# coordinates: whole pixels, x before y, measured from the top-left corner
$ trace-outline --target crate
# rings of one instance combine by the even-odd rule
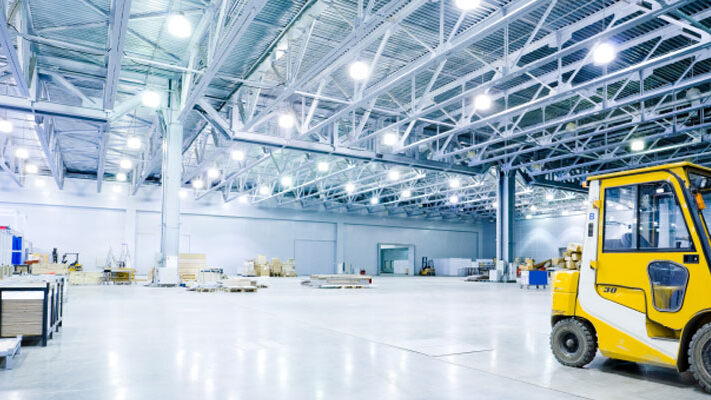
[[[52,338],[62,325],[64,298],[64,290],[67,278],[58,276],[54,277],[46,277],[8,281],[0,285],[0,337],[14,337],[21,335],[26,338],[39,338],[43,347],[47,345],[47,340]]]
[[[197,281],[199,271],[206,269],[206,254],[196,254],[182,253],[179,255],[178,266],[178,274],[181,282],[188,282]]]

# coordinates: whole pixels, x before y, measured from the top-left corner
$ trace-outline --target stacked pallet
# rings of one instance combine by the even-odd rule
[[[256,292],[258,288],[267,287],[263,285],[260,285],[255,281],[248,278],[228,278],[226,277],[218,281],[208,282],[202,282],[190,283],[188,287],[188,291],[205,292]]]
[[[95,271],[71,271],[69,273],[68,280],[70,285],[98,285],[102,284],[103,280],[103,272]]]
[[[179,278],[181,282],[197,281],[199,271],[206,269],[206,254],[192,254],[182,253],[179,255],[178,270]]]
[[[321,274],[316,275],[311,275],[309,279],[306,283],[311,287],[324,288],[363,288],[370,287],[372,281],[372,277],[366,275],[344,274],[329,275]]]
[[[229,292],[242,292],[240,291],[252,292],[256,291],[258,287],[257,282],[247,278],[230,278],[220,282],[223,290]]]
[[[31,271],[33,275],[42,275],[49,274],[64,275],[68,274],[69,270],[67,264],[55,263],[44,264],[40,263],[32,264]]]

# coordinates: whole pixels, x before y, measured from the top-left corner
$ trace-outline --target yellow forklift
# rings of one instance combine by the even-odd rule
[[[81,271],[83,270],[83,266],[79,261],[79,253],[65,253],[62,258],[61,263],[64,264],[68,264],[68,267],[69,271]],[[68,258],[73,256],[75,260],[70,263],[68,262]]]
[[[711,392],[711,262],[709,232],[711,228],[711,210],[706,210],[706,204],[711,204],[711,169],[684,162],[589,177],[586,183],[590,188],[581,269],[556,272],[553,287],[551,349],[557,360],[566,366],[581,367],[592,361],[598,349],[606,357],[673,368],[682,371],[690,370],[704,390]]]
[[[435,273],[434,260],[427,257],[422,257],[421,268],[419,272],[420,277],[421,276],[435,276]]]

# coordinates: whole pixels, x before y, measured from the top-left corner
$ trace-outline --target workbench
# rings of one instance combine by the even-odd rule
[[[135,279],[135,268],[105,268],[103,271],[103,284],[132,284]]]

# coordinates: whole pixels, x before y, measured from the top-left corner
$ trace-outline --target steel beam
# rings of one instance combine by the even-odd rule
[[[6,60],[14,78],[16,83],[17,90],[20,96],[26,98],[30,97],[29,85],[25,77],[20,60],[9,32],[7,18],[5,13],[5,9],[4,5],[0,11],[0,43],[6,56]]]
[[[122,58],[129,18],[131,5],[131,0],[112,0],[111,9],[109,19],[109,51],[107,55],[106,65],[107,71],[106,83],[104,89],[103,107],[107,110],[112,110],[114,105],[119,82]]]
[[[481,175],[481,170],[429,160],[420,160],[408,157],[391,154],[384,154],[371,151],[351,149],[334,145],[265,135],[248,132],[239,132],[231,130],[229,123],[215,110],[205,104],[201,104],[201,115],[216,129],[224,131],[223,135],[231,136],[233,142],[237,142],[289,150],[334,156],[363,161],[368,161],[428,170],[448,172],[470,176],[477,176]],[[214,156],[183,176],[183,183],[191,180],[207,167],[206,163],[214,163]],[[217,151],[224,152],[228,149],[224,148]]]
[[[75,106],[59,104],[47,101],[33,101],[26,98],[20,98],[12,96],[0,95],[0,108],[24,113],[78,120],[84,122],[94,124],[105,124],[108,120],[109,114],[105,111],[79,106]]]
[[[193,107],[197,102],[203,96],[209,85],[220,69],[225,60],[230,56],[233,48],[241,39],[254,19],[261,11],[268,1],[264,0],[250,0],[244,7],[238,18],[232,20],[223,38],[215,52],[215,55],[197,83],[195,83],[187,96],[178,116],[179,121],[184,121],[188,114],[192,111]]]
[[[357,100],[333,113],[326,119],[307,131],[303,132],[301,136],[307,136],[316,132],[329,125],[334,121],[355,110],[366,102],[383,94],[390,90],[405,79],[447,56],[457,51],[461,51],[471,44],[475,39],[487,36],[499,29],[505,24],[520,17],[536,10],[538,6],[543,4],[548,0],[518,0],[510,3],[490,14],[487,18],[434,49],[431,53],[419,58],[397,71],[388,75],[385,79],[375,84]]]
[[[54,124],[51,118],[45,117],[39,123],[35,123],[35,131],[47,163],[53,178],[59,189],[63,189],[64,177],[64,167],[61,153],[53,149],[53,143],[57,143],[52,140],[54,134]]]

